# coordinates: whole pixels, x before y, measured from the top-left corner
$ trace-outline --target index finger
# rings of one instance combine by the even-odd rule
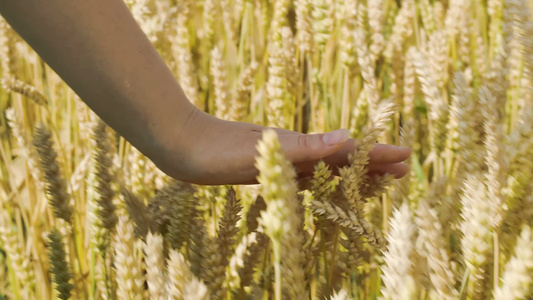
[[[377,143],[369,153],[370,164],[386,164],[397,163],[405,161],[411,154],[412,150],[409,148],[398,146],[385,144],[381,144]],[[346,142],[342,148],[333,154],[325,158],[328,163],[339,166],[343,166],[348,164],[348,155],[355,153],[356,147],[355,140],[351,139]]]

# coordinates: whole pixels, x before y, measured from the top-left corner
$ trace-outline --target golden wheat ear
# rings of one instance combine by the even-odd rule
[[[271,240],[274,252],[276,281],[276,296],[281,298],[282,290],[286,292],[291,299],[302,299],[305,295],[305,274],[300,255],[304,240],[301,224],[301,218],[298,214],[300,205],[297,195],[296,173],[291,163],[284,155],[276,133],[272,130],[263,131],[263,137],[257,146],[259,155],[256,159],[256,166],[259,171],[258,182],[262,184],[262,194],[267,205],[266,210],[261,213],[260,225]],[[280,280],[283,273],[284,281]]]
[[[48,101],[44,95],[33,86],[25,82],[15,79],[4,79],[0,81],[0,85],[5,89],[10,92],[18,93],[24,96],[36,104],[44,107],[48,107]]]
[[[531,294],[531,286],[533,282],[533,238],[531,232],[531,227],[525,226],[522,230],[517,243],[514,256],[507,262],[502,278],[502,285],[496,286],[494,292],[494,299],[501,299],[505,298],[510,299],[525,299]]]
[[[114,259],[114,267],[116,276],[117,288],[117,296],[121,299],[134,299],[143,293],[145,280],[145,276],[143,270],[144,268],[142,260],[142,241],[135,239],[134,229],[133,225],[127,216],[119,216],[113,245],[115,254]]]
[[[403,203],[401,207],[393,212],[393,216],[390,222],[391,230],[387,238],[389,243],[388,248],[384,255],[385,266],[382,268],[383,272],[382,278],[384,285],[381,290],[385,298],[390,299],[395,299],[397,295],[401,295],[400,298],[405,299],[413,299],[417,293],[417,283],[413,277],[413,264],[411,260],[411,256],[414,250],[414,239],[416,231],[416,227],[413,221],[412,216],[407,203]]]
[[[205,300],[209,299],[209,295],[207,287],[191,272],[189,263],[185,259],[182,254],[175,250],[171,250],[170,252],[168,264],[168,292],[172,299],[192,299]]]
[[[148,232],[144,243],[143,244],[143,251],[146,268],[146,281],[148,286],[148,290],[150,295],[150,299],[159,300],[168,299],[167,279],[164,247],[164,239],[161,234],[157,233]]]

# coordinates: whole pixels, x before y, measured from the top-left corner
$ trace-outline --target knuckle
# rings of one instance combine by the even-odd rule
[[[303,134],[298,136],[298,145],[299,149],[304,150],[309,148],[309,136]]]

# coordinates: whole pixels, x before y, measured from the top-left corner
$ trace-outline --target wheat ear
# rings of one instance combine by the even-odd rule
[[[62,236],[57,229],[53,229],[49,234],[50,244],[50,253],[49,255],[51,267],[51,271],[53,275],[53,280],[56,285],[56,290],[58,291],[60,299],[65,300],[69,299],[71,295],[71,291],[75,286],[69,282],[72,278],[66,259],[66,255],[63,244],[62,240]]]
[[[299,209],[299,204],[296,196],[297,186],[295,181],[296,173],[292,165],[283,154],[277,135],[273,130],[268,130],[263,133],[263,137],[257,147],[260,156],[256,159],[256,166],[260,173],[257,179],[262,185],[262,194],[267,204],[267,209],[261,215],[260,223],[266,233],[272,241],[274,253],[274,261],[276,280],[276,299],[281,299],[282,289],[286,292],[290,299],[306,299],[303,264],[300,257],[300,253],[304,238],[301,231],[300,220],[296,213]],[[282,273],[285,278],[282,282]]]
[[[148,286],[148,290],[150,295],[150,299],[159,300],[167,299],[166,273],[164,272],[165,268],[164,247],[164,241],[162,236],[157,233],[148,232],[145,243],[143,245],[143,249],[146,267],[146,281]]]
[[[64,220],[69,223],[71,223],[72,219],[73,210],[70,204],[70,195],[67,191],[67,184],[61,173],[57,159],[57,154],[53,147],[53,143],[51,133],[48,128],[41,124],[37,126],[33,139],[33,143],[40,157],[40,169],[47,183],[46,188],[50,203],[53,209],[55,216]]]
[[[391,231],[389,232],[388,239],[389,245],[387,250],[384,254],[385,265],[382,269],[384,273],[382,277],[384,285],[381,290],[385,299],[412,299],[416,298],[416,283],[412,275],[412,264],[411,257],[414,246],[414,237],[416,228],[413,222],[407,203],[404,203],[398,210],[394,211],[393,216],[390,222]]]

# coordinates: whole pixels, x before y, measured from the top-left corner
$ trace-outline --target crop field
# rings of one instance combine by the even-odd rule
[[[132,14],[171,69],[189,100],[201,109],[221,119],[246,122],[308,133],[318,133],[347,128],[358,145],[347,166],[337,170],[319,161],[311,179],[297,182],[295,169],[282,152],[278,138],[272,129],[265,131],[257,146],[258,185],[236,186],[198,186],[174,180],[157,169],[155,165],[99,119],[1,18],[0,24],[0,299],[458,299],[533,299],[533,15],[527,0],[126,0]],[[376,142],[412,147],[409,174],[398,180],[389,175],[371,176],[367,171],[369,153]]]

